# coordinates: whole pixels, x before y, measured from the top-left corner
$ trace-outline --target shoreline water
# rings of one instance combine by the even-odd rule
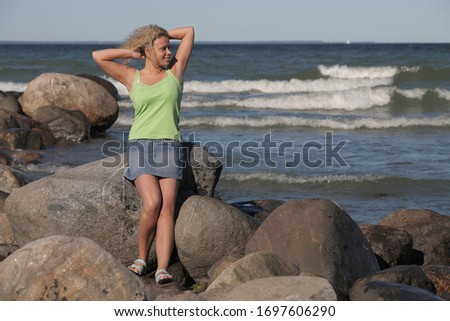
[[[301,198],[326,198],[334,201],[344,208],[351,217],[360,223],[366,223],[375,224],[380,220],[394,212],[403,208],[414,209],[428,209],[433,210],[447,216],[449,212],[441,211],[439,207],[445,208],[446,203],[439,204],[445,198],[448,179],[433,179],[433,191],[427,191],[429,185],[426,180],[366,174],[353,175],[334,173],[319,176],[314,174],[300,175],[291,175],[262,168],[254,170],[238,171],[232,167],[224,167],[216,189],[216,196],[229,204],[250,202],[257,200],[279,200],[285,202]],[[87,142],[78,143],[70,147],[58,147],[46,148],[40,151],[41,158],[38,164],[19,165],[18,169],[22,170],[34,179],[38,179],[90,162],[108,157],[104,152],[104,145],[113,142],[126,144],[116,138],[125,136],[123,129],[112,128],[100,137],[92,138]],[[427,197],[434,206],[424,206],[420,199],[414,201],[414,193],[427,192],[431,194]],[[391,165],[400,167],[414,165],[408,162]],[[215,151],[209,147],[209,151]],[[406,206],[398,206],[402,203]]]
[[[448,147],[450,128],[450,62],[447,54],[450,44],[305,44],[279,43],[220,44],[200,43],[195,47],[186,76],[181,115],[182,134],[209,147],[213,154],[218,147],[224,151],[222,161],[237,165],[225,168],[217,188],[217,195],[229,203],[264,198],[289,200],[301,197],[327,197],[342,205],[355,220],[362,222],[375,222],[401,208],[429,208],[447,216],[450,212],[449,189],[450,173]],[[112,44],[60,44],[0,45],[0,91],[23,91],[31,80],[45,72],[59,72],[71,74],[87,73],[102,77],[112,82],[120,94],[118,120],[104,136],[68,149],[44,149],[41,163],[24,169],[36,176],[43,175],[102,157],[101,144],[108,139],[121,142],[132,121],[133,111],[126,90],[99,70],[91,60],[90,51]],[[334,160],[331,166],[305,166],[304,160],[294,167],[284,166],[309,148],[309,165],[325,158],[326,132],[333,132],[334,146],[340,141],[348,141],[339,153],[349,166],[342,166]],[[264,139],[269,132],[276,147],[263,149]],[[264,159],[276,161],[277,166],[267,166]],[[255,160],[253,167],[239,166],[240,162],[249,163]]]

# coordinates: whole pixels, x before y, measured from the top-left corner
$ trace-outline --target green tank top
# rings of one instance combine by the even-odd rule
[[[136,70],[133,85],[129,93],[131,99],[135,110],[134,121],[129,134],[129,140],[136,139],[168,139],[181,140],[179,129],[179,114],[183,88],[178,79],[172,74],[170,70],[166,70],[166,77],[160,81],[152,85],[147,85],[139,82],[140,72]]]

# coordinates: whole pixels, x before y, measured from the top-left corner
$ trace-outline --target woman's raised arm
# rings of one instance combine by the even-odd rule
[[[117,59],[128,59],[132,58],[137,59],[145,59],[140,53],[129,49],[113,48],[111,49],[106,49],[94,51],[92,52],[92,56],[95,62],[109,75],[124,85],[130,90],[133,83],[135,69],[115,61]]]
[[[185,70],[191,54],[194,42],[195,32],[192,26],[173,29],[168,31],[170,39],[181,40],[171,66],[171,69],[176,77],[182,82]]]

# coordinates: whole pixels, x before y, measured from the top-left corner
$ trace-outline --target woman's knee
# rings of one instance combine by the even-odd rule
[[[160,211],[159,218],[160,219],[169,220],[173,220],[174,218],[174,213],[175,211],[174,204],[166,204],[168,205],[163,205]]]
[[[160,200],[156,199],[145,199],[147,200],[143,200],[142,203],[141,212],[146,215],[152,216],[156,216],[158,215],[161,208],[161,204]]]

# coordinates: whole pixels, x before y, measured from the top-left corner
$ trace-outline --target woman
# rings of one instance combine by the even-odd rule
[[[167,271],[174,243],[174,211],[179,181],[182,177],[180,138],[178,123],[184,73],[193,48],[194,38],[194,27],[183,27],[167,31],[155,24],[135,29],[121,48],[94,51],[92,55],[96,63],[109,75],[125,85],[128,90],[135,109],[135,118],[129,134],[128,154],[129,158],[129,167],[123,176],[134,183],[142,201],[138,232],[138,258],[128,269],[139,276],[145,274],[148,256],[151,245],[154,239],[158,266],[155,276],[156,284],[172,282],[172,277]],[[145,63],[142,71],[114,61],[118,59],[143,59]],[[181,40],[175,55],[171,59],[170,39]]]

